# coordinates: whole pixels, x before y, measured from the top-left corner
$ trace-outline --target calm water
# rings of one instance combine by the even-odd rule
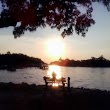
[[[106,90],[110,90],[110,68],[92,68],[76,67],[59,67],[60,69],[61,76],[65,77],[67,78],[68,76],[71,77],[71,86],[76,87],[93,88],[101,89]],[[29,84],[33,84],[33,83],[37,85],[44,84],[43,77],[44,76],[46,76],[48,72],[48,70],[43,70],[36,68],[26,68],[24,69],[17,69],[17,71],[15,72],[10,72],[6,70],[2,71],[1,69],[0,72],[0,82],[7,82],[20,83],[25,82]]]

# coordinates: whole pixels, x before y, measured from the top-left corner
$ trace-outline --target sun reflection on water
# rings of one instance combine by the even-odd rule
[[[56,74],[56,78],[57,80],[61,78],[61,70],[60,66],[54,65],[50,65],[47,72],[47,76],[51,78],[52,78],[52,73],[54,72]],[[58,85],[58,82],[55,81],[52,85],[54,87],[58,87],[59,83]]]
[[[50,65],[47,72],[48,77],[51,77],[52,79],[52,73],[55,72],[56,74],[56,79],[60,79],[61,77],[61,68],[59,66],[55,65]]]
[[[58,87],[58,83],[53,83],[52,86],[54,87]]]

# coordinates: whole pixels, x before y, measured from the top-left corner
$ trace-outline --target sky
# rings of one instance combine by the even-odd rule
[[[27,32],[22,36],[19,38],[15,39],[12,33],[13,29],[12,27],[4,28],[0,29],[0,53],[6,53],[9,51],[12,53],[22,53],[31,56],[39,58],[43,60],[44,62],[49,63],[53,61],[57,60],[60,58],[65,59],[67,58],[77,60],[81,60],[88,59],[94,56],[94,57],[98,57],[102,55],[106,58],[110,60],[110,14],[102,4],[97,4],[96,2],[93,6],[94,10],[93,13],[93,17],[96,22],[94,26],[93,24],[91,28],[90,26],[88,33],[87,32],[86,37],[82,37],[77,35],[74,33],[73,35],[69,36],[67,36],[63,39],[61,36],[61,32],[55,29],[51,29],[47,26],[46,28],[39,28],[34,32]],[[49,53],[48,48],[49,50],[48,43],[50,42],[54,42],[55,41],[58,40],[63,46],[63,53],[58,56],[54,56]],[[59,48],[61,48],[60,44],[59,46],[58,44]]]

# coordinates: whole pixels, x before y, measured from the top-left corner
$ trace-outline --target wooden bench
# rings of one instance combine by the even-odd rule
[[[49,83],[53,83],[51,84],[55,83],[59,83],[57,84],[61,83],[64,88],[66,83],[69,89],[70,87],[70,77],[68,77],[68,83],[66,82],[66,78],[63,78],[63,77],[59,79],[56,79],[54,83],[53,78],[48,77],[44,76],[43,78],[45,82],[46,88],[47,88]]]

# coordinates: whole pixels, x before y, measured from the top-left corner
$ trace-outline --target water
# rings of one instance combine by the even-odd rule
[[[104,90],[110,90],[110,68],[95,68],[79,67],[60,67],[60,71],[61,75],[62,76],[66,78],[69,77],[71,78],[70,82],[72,87],[79,87],[90,88],[94,88]],[[45,84],[44,83],[43,76],[46,76],[48,72],[48,70],[43,70],[36,68],[27,68],[23,69],[17,69],[16,72],[10,72],[6,70],[0,70],[0,82],[7,82],[20,83],[25,82],[29,84],[33,84],[33,83],[37,85]]]

